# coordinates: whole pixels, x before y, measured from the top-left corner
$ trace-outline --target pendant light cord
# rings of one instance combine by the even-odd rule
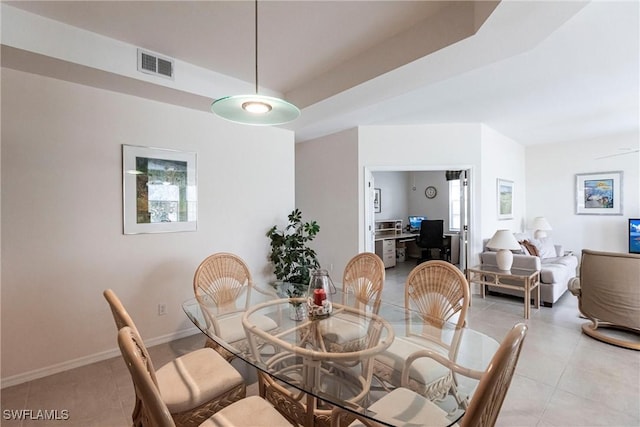
[[[254,4],[255,4],[254,10],[255,20],[255,91],[258,95],[258,0],[255,0]]]

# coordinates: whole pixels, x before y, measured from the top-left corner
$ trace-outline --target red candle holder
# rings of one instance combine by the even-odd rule
[[[318,306],[322,306],[322,302],[326,299],[326,292],[322,289],[314,289],[314,304]]]

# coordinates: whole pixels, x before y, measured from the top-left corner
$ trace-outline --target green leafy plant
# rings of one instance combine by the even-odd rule
[[[278,280],[287,283],[286,293],[288,297],[299,297],[305,294],[310,278],[310,269],[316,269],[320,267],[315,250],[308,247],[308,243],[315,238],[320,229],[316,221],[302,222],[302,213],[299,209],[295,209],[288,216],[289,223],[284,230],[278,230],[277,226],[273,226],[265,235],[270,239],[271,252],[268,259],[274,264],[274,274]]]

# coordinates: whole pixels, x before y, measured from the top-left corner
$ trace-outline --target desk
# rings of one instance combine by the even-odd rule
[[[424,323],[419,314],[391,304],[381,303],[378,316],[348,308],[334,302],[334,313],[327,318],[316,320],[292,321],[287,314],[289,299],[276,299],[256,305],[245,312],[243,323],[248,332],[249,348],[232,346],[207,329],[202,309],[194,297],[183,304],[183,309],[192,322],[211,339],[239,358],[258,369],[258,376],[264,379],[272,378],[289,394],[279,394],[277,389],[268,389],[262,381],[260,393],[265,396],[282,411],[306,426],[324,426],[329,424],[331,406],[337,406],[352,412],[356,412],[382,424],[393,425],[382,413],[374,413],[367,408],[385,394],[371,386],[372,357],[387,348],[395,337],[405,335],[408,328],[424,328]],[[454,325],[448,324],[443,329],[442,338],[451,347],[451,340],[456,340],[456,362],[470,369],[484,371],[498,346],[497,341],[479,332],[466,328],[457,331]],[[327,345],[326,338],[317,333],[321,324],[331,322],[333,317],[358,324],[363,332],[356,346],[341,352]],[[455,424],[465,412],[465,399],[461,399],[459,404],[451,395],[441,401],[434,402],[450,413],[446,425]],[[269,332],[255,330],[251,320],[253,315],[270,315],[278,324],[278,328]],[[460,378],[458,391],[466,396],[471,395],[477,383]],[[340,292],[332,297],[334,301],[341,301],[342,296]],[[423,425],[434,425],[430,420],[424,420]],[[354,374],[350,374],[351,369],[357,369]]]
[[[524,292],[524,318],[529,320],[530,314],[531,292],[535,290],[534,297],[534,307],[539,310],[540,294],[540,271],[525,270],[513,268],[507,271],[501,270],[494,266],[478,265],[467,269],[467,279],[470,285],[472,282],[480,284],[481,288],[481,297],[485,298],[485,289],[488,284],[495,287],[518,290]]]
[[[383,261],[386,268],[394,267],[396,264],[396,250],[399,243],[402,244],[409,242],[414,242],[418,236],[418,234],[406,233],[402,232],[402,233],[379,235],[375,237],[375,252]]]

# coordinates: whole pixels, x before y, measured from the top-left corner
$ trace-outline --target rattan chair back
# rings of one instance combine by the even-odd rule
[[[239,309],[246,310],[249,306],[250,287],[252,286],[252,278],[248,266],[239,256],[230,253],[220,252],[209,256],[203,260],[196,270],[193,282],[195,296],[202,304],[206,297],[208,304],[213,304],[217,309],[219,313],[233,312]],[[247,294],[246,299],[242,307],[238,308],[236,302],[245,291]]]
[[[462,420],[461,427],[490,427],[494,426],[508,390],[520,355],[527,329],[525,324],[521,323],[514,326],[504,339],[488,366],[486,372],[481,379]]]
[[[354,308],[363,309],[367,306],[371,306],[374,313],[378,313],[385,276],[385,268],[382,259],[374,253],[364,252],[353,257],[346,265],[343,276],[343,303],[348,304],[347,298],[354,297],[353,304]]]
[[[421,263],[410,272],[405,285],[405,307],[419,312],[425,325],[429,325],[441,329],[445,323],[453,320],[454,316],[458,315],[456,323],[458,327],[464,327],[466,320],[466,315],[470,300],[469,285],[463,273],[454,265],[445,261],[435,260]]]
[[[140,336],[138,329],[119,298],[112,289],[106,289],[103,294],[110,307],[118,332],[124,328],[130,328],[139,338]],[[144,410],[142,400],[136,389],[136,395],[132,418],[136,427],[141,425]],[[152,381],[157,388],[157,380],[153,364],[141,339],[137,341],[141,347],[141,354],[145,355],[144,361]]]
[[[165,427],[175,427],[175,423],[168,409],[161,396],[155,379],[153,366],[147,350],[142,340],[136,330],[127,326],[125,326],[118,331],[118,343],[123,357],[131,375],[137,395],[142,401],[142,406],[140,424],[144,426]]]
[[[112,289],[108,289],[103,292],[103,295],[107,301],[110,307],[117,329],[119,330],[124,327],[127,326],[131,328],[138,333],[138,331],[132,319],[123,305],[119,298]]]

